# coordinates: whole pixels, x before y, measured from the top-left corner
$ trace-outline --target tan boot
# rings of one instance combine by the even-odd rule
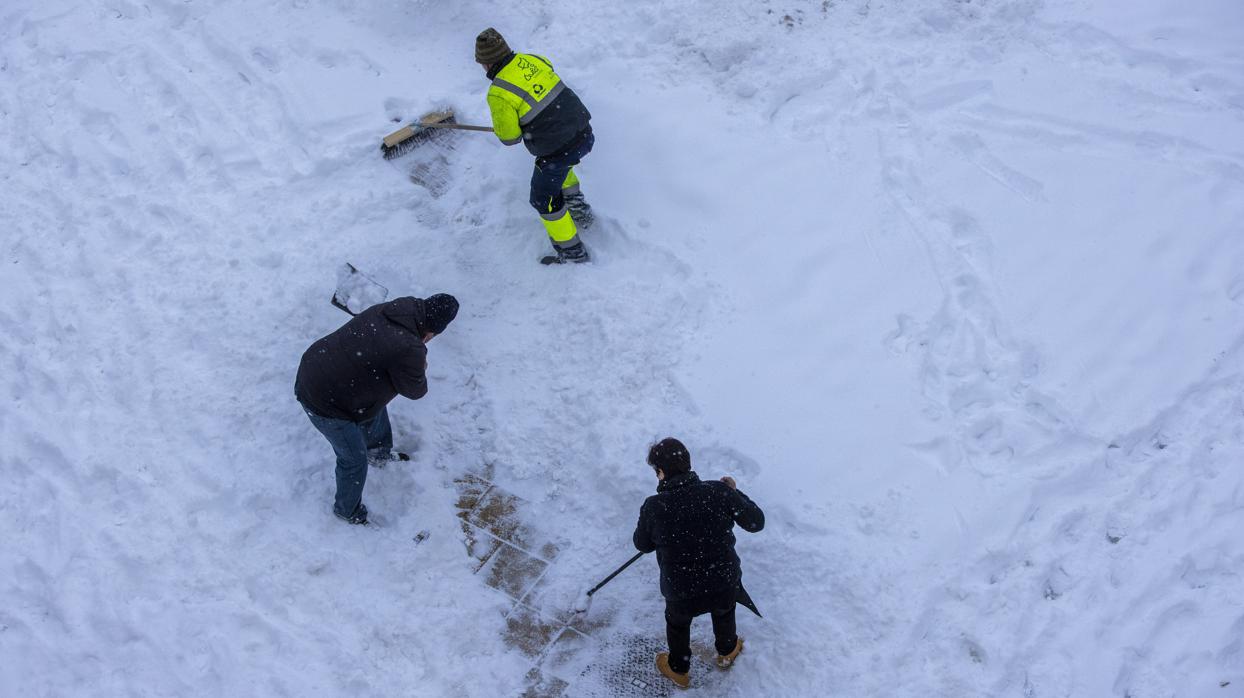
[[[716,659],[716,665],[722,669],[727,669],[731,667],[739,654],[743,651],[744,645],[742,637],[737,637],[735,648],[728,655],[718,655]]]
[[[672,670],[669,665],[669,656],[668,652],[662,652],[657,654],[656,659],[656,667],[659,673],[660,673],[669,679],[680,688],[685,689],[689,687],[690,683],[689,673],[678,673]]]

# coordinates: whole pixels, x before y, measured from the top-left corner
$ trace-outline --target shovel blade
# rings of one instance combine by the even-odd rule
[[[338,269],[337,287],[332,297],[331,304],[353,316],[373,305],[383,302],[387,297],[388,289],[361,272],[350,263],[345,263]]]

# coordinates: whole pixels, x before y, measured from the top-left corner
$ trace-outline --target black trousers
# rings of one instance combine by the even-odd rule
[[[719,655],[728,654],[734,650],[737,641],[735,611],[737,592],[734,588],[720,593],[691,599],[667,598],[665,615],[668,647],[670,651],[669,662],[670,668],[677,673],[688,673],[690,666],[690,628],[694,617],[707,613],[711,614],[716,650]]]
[[[564,204],[563,193],[563,184],[572,168],[579,163],[591,151],[594,144],[594,135],[589,128],[584,136],[565,151],[536,159],[530,186],[530,205],[541,215],[552,213],[561,210]]]

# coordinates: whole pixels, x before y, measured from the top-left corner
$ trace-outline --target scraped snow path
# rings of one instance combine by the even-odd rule
[[[454,508],[453,479],[488,461],[500,485],[533,503],[527,514],[572,539],[549,574],[568,597],[627,558],[639,505],[655,484],[641,460],[650,440],[672,434],[686,440],[704,477],[732,474],[769,515],[765,532],[739,538],[747,585],[767,618],[739,617],[748,652],[720,686],[729,695],[1229,696],[1244,692],[1244,215],[1244,7],[1237,2],[976,0],[713,3],[400,3],[16,1],[0,7],[0,388],[0,531],[0,693],[27,695],[518,695],[533,662],[502,640],[509,602],[472,575]],[[415,461],[371,474],[365,498],[387,525],[360,532],[331,518],[331,454],[291,397],[300,352],[345,319],[327,303],[337,264],[351,260],[400,295],[451,291],[463,302],[459,320],[430,346],[430,396],[391,405],[399,444]],[[593,111],[598,147],[582,167],[585,192],[605,221],[585,236],[597,262],[583,269],[536,266],[547,244],[525,200],[531,159],[475,133],[457,139],[437,191],[414,185],[375,149],[393,120],[448,105],[481,122],[485,82],[469,56],[474,34],[491,24],[520,49],[547,53]],[[595,608],[615,635],[661,635],[655,561],[646,558],[602,591]]]

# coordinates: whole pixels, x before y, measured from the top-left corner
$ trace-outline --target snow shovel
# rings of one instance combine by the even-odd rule
[[[406,154],[421,144],[429,140],[439,133],[438,129],[462,130],[492,132],[492,127],[457,123],[452,110],[427,113],[414,123],[403,127],[385,137],[381,146],[382,154],[385,159],[394,159]]]
[[[589,610],[593,594],[645,554],[639,551],[635,555],[591,589],[580,595],[575,604],[573,611],[576,614],[584,614]]]
[[[604,586],[646,553],[638,552],[626,562],[591,589],[580,595],[573,608],[573,613],[577,615],[585,614],[590,608],[592,597],[594,593]],[[763,618],[756,605],[740,581],[737,589],[735,601],[749,610],[759,617]]]
[[[383,302],[386,298],[389,290],[361,272],[350,263],[345,263],[338,271],[337,287],[332,297],[331,302],[334,306],[353,316],[371,306]]]

